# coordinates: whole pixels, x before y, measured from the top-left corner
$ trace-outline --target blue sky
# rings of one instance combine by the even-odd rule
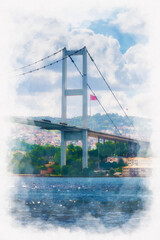
[[[103,34],[105,36],[111,36],[119,41],[120,47],[120,51],[123,53],[125,53],[127,49],[136,44],[136,36],[134,34],[124,33],[121,32],[118,26],[112,24],[108,21],[102,20],[96,20],[90,24],[89,29],[93,30],[96,34]]]
[[[159,21],[159,13],[160,1],[156,0],[149,1],[139,0],[128,1],[126,0],[79,0],[31,0],[24,1],[20,0],[1,0],[0,14],[1,48],[1,74],[6,77],[1,77],[1,118],[2,126],[1,130],[2,148],[1,154],[3,177],[5,166],[3,163],[6,158],[8,149],[5,145],[9,138],[9,128],[6,116],[10,115],[15,116],[41,116],[43,115],[56,117],[60,116],[61,98],[61,90],[55,86],[61,83],[61,77],[54,72],[49,70],[41,71],[27,77],[17,78],[11,78],[7,77],[6,72],[30,63],[56,51],[60,48],[66,45],[68,49],[77,49],[86,44],[96,62],[112,87],[114,86],[115,93],[122,105],[127,107],[129,115],[148,117],[154,116],[155,130],[152,137],[156,144],[154,149],[157,156],[159,154],[159,144],[158,140],[159,120],[157,106],[159,102],[159,38],[160,34]],[[8,183],[4,178],[1,189],[2,195],[1,200],[2,204],[1,225],[1,235],[8,239],[32,239],[33,237],[39,239],[67,239],[74,240],[78,235],[78,239],[115,239],[115,233],[118,239],[147,239],[151,236],[155,236],[159,239],[160,231],[157,219],[159,220],[159,199],[156,197],[157,207],[155,204],[153,211],[148,213],[152,218],[151,224],[146,228],[145,222],[132,234],[124,234],[120,231],[111,233],[79,232],[68,231],[64,229],[48,229],[44,232],[40,231],[33,231],[33,228],[22,228],[11,223],[10,218],[4,213],[8,212],[6,201],[6,193],[3,189],[8,189],[4,183]],[[111,111],[119,113],[111,98],[104,94],[103,89],[96,92],[105,107],[109,107]],[[76,102],[71,101],[69,107],[70,113],[69,117],[81,114],[77,110]],[[146,36],[144,22],[146,21],[147,30],[149,30],[150,44],[140,40]],[[100,112],[96,102],[92,103],[92,115]],[[148,69],[147,60],[153,71],[150,78],[147,76]],[[156,183],[155,196],[158,196],[157,189],[159,190],[159,179],[154,179]],[[92,37],[87,31],[89,28],[94,30]],[[123,13],[117,10],[117,15],[113,14],[115,9],[123,9]],[[88,22],[88,26],[82,30],[82,26],[84,22]],[[76,34],[70,30],[76,28],[79,33]],[[151,81],[151,85],[147,85],[148,77]],[[110,16],[106,19],[106,14],[109,10]],[[110,19],[116,22],[111,26]],[[108,34],[112,35],[113,39],[109,39]],[[149,59],[146,55],[146,49],[149,54]],[[105,33],[101,36],[95,33]],[[94,69],[90,69],[94,75]],[[119,52],[118,43],[121,47]],[[148,107],[151,102],[152,108]],[[113,40],[116,38],[118,44]],[[105,26],[103,29],[102,22]],[[71,74],[72,79],[75,77]],[[103,48],[103,52],[99,51]]]
[[[79,9],[75,17],[72,11],[71,15],[63,8],[63,14],[56,13],[43,16],[43,11],[36,15],[25,16],[19,17],[17,14],[15,23],[17,34],[16,32],[15,47],[13,50],[14,62],[14,69],[33,62],[55,52],[59,49],[65,47],[70,50],[73,49],[79,49],[86,46],[102,73],[120,101],[124,108],[133,109],[130,115],[137,115],[143,111],[136,106],[140,106],[142,101],[146,102],[146,81],[148,72],[145,57],[146,37],[144,32],[145,26],[143,19],[140,18],[136,10],[125,8],[116,10],[114,9],[108,13],[108,9],[101,8],[99,11],[96,9],[88,9],[84,14],[83,9]],[[30,115],[50,115],[50,105],[54,110],[51,115],[60,116],[61,100],[61,62],[59,64],[20,78],[16,87],[16,95],[18,110],[22,108],[21,112],[26,112]],[[97,73],[92,63],[88,59],[88,80],[91,86],[103,104],[108,110],[108,101],[109,103],[109,111],[120,113],[112,98],[108,94],[108,90]],[[70,67],[71,63],[69,63],[68,74],[68,86],[71,88],[80,88],[81,82],[79,74],[74,67]],[[81,109],[78,108],[75,100],[71,101],[69,117],[81,115]],[[34,66],[30,69],[24,69],[28,71],[56,60],[53,58]],[[93,113],[103,112],[97,105],[93,103]],[[75,57],[76,62],[81,69],[81,62]],[[143,86],[143,94],[138,90]],[[61,53],[60,55],[56,56],[58,59],[62,57]],[[30,110],[28,102],[31,104]]]

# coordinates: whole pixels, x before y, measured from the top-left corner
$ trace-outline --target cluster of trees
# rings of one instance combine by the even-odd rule
[[[54,164],[50,166],[53,170],[53,175],[76,176],[95,176],[101,173],[95,173],[94,170],[98,168],[105,170],[112,175],[113,171],[121,171],[124,164],[123,160],[120,160],[119,163],[114,162],[112,163],[106,163],[106,157],[116,155],[122,156],[126,156],[128,150],[126,143],[118,143],[116,144],[108,140],[105,144],[98,143],[95,149],[88,151],[89,157],[88,161],[89,169],[82,169],[82,148],[79,146],[75,146],[72,144],[68,145],[67,148],[66,162],[67,162],[66,166],[61,168],[60,163],[61,148],[49,145],[42,146],[29,144],[22,141],[23,142],[17,142],[17,145],[13,147],[14,153],[12,158],[9,162],[8,169],[12,172],[16,174],[40,174],[41,170],[47,169],[48,168],[44,165],[49,163],[50,160]],[[107,173],[104,172],[100,175]]]
[[[22,142],[22,144],[20,148],[20,150],[16,150],[13,155],[11,160],[9,162],[8,166],[9,170],[13,172],[13,173],[22,174],[39,174],[42,169],[45,169],[45,164],[46,164],[50,161],[54,161],[54,156],[56,159],[58,154],[60,157],[60,147],[57,147],[46,145],[47,146],[33,145]],[[26,150],[25,148],[26,146]]]

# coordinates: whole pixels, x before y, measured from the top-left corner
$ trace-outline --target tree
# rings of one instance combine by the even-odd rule
[[[61,166],[59,165],[55,165],[54,167],[54,171],[56,175],[61,175]]]
[[[68,175],[71,176],[81,176],[81,171],[83,170],[80,171],[79,169],[72,166],[69,167]]]
[[[118,162],[118,167],[122,167],[126,165],[123,160],[123,159],[120,158]]]
[[[57,152],[58,148],[55,147],[50,145],[45,145],[47,146],[43,146],[44,150],[44,155],[47,159],[48,157],[48,160],[52,159],[52,161],[54,157],[56,152]]]
[[[114,169],[118,167],[118,166],[117,162],[113,162],[112,164],[111,162],[111,167]]]
[[[109,171],[109,176],[113,176],[115,172],[115,170],[111,168]]]
[[[63,166],[61,170],[62,175],[68,175],[69,170],[69,166]]]
[[[82,171],[82,176],[89,176],[90,170],[87,168],[83,168]]]
[[[56,150],[56,152],[54,156],[53,160],[57,166],[58,165],[60,164],[61,157],[61,153],[60,148],[59,146]]]

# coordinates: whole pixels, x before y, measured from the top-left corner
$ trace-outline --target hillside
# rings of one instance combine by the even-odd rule
[[[112,120],[122,134],[126,135],[130,134],[131,135],[135,135],[135,128],[143,138],[145,138],[149,139],[151,134],[151,120],[149,119],[137,117],[129,117],[130,121],[127,118],[117,114],[111,113],[113,114],[109,114],[109,119],[107,115],[102,115],[98,113],[92,116],[88,116],[88,127],[95,130],[100,131],[105,131],[109,133],[113,133],[115,134],[117,133],[110,119],[112,119]],[[80,117],[72,117],[74,118],[69,118],[67,123],[70,125],[77,126],[82,126],[82,118]],[[49,120],[52,122],[57,123],[61,122],[61,118],[54,118],[47,116],[44,116],[40,117],[32,117],[33,119],[38,120],[44,119]],[[132,121],[133,125],[131,123]],[[134,124],[134,129],[133,127]]]

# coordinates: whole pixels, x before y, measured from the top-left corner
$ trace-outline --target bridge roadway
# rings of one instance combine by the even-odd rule
[[[68,133],[73,132],[77,132],[81,133],[84,129],[84,128],[73,126],[61,123],[53,123],[49,121],[41,120],[36,120],[24,118],[14,117],[12,119],[13,122],[22,124],[34,126],[39,127],[42,129],[51,130],[56,130],[68,132]],[[87,128],[88,136],[91,137],[103,139],[115,141],[118,141],[130,143],[143,143],[148,145],[149,143],[150,142],[144,141],[142,141],[131,138],[126,137],[122,136],[114,135],[106,133],[93,130]]]

